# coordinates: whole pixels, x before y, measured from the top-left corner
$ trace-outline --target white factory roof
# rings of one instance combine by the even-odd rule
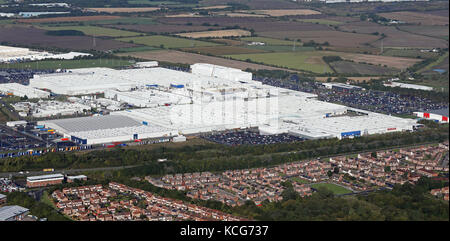
[[[114,129],[128,127],[134,127],[142,125],[142,124],[133,119],[126,116],[121,116],[108,115],[104,116],[98,116],[84,117],[63,119],[43,121],[39,122],[50,126],[55,129],[57,128],[64,132],[80,132],[100,130],[109,129]]]
[[[20,206],[14,205],[12,206],[8,206],[0,207],[0,221],[5,221],[11,218],[22,214],[29,211],[29,209]]]
[[[172,85],[182,85],[194,89],[200,89],[206,87],[217,87],[226,85],[228,86],[240,84],[235,81],[218,78],[213,78],[206,76],[202,76],[184,72],[157,67],[153,68],[132,69],[120,70],[116,70],[108,68],[95,68],[73,69],[63,73],[59,73],[40,75],[35,75],[30,81],[30,86],[42,89],[49,89],[53,92],[59,94],[73,95],[95,93],[101,93],[108,89],[115,89],[123,91],[127,91],[138,86],[152,85],[156,84],[160,86],[168,88]]]
[[[138,134],[142,135],[147,134],[155,134],[151,137],[158,137],[166,135],[169,135],[168,129],[160,126],[154,125],[142,125],[138,126],[128,127],[102,129],[87,131],[74,132],[70,132],[70,134],[79,138],[88,139],[105,139],[115,137],[129,136],[134,134]]]
[[[169,128],[166,128],[155,123],[150,123],[144,124],[141,122],[124,115],[107,115],[105,116],[96,116],[75,118],[54,120],[42,121],[38,122],[38,124],[42,124],[57,131],[67,136],[75,137],[87,140],[87,144],[98,144],[119,141],[130,141],[134,139],[134,135],[137,134],[139,138],[153,138],[166,136],[170,136],[176,132]]]
[[[35,176],[27,177],[27,181],[32,182],[34,182],[43,180],[56,179],[60,179],[65,177],[61,174],[49,174],[47,175]]]
[[[29,98],[47,98],[51,95],[50,94],[49,92],[44,91],[28,86],[16,83],[7,83],[3,84],[0,84],[0,92],[8,93],[12,93],[13,95],[22,97],[26,96]]]
[[[245,72],[239,69],[222,66],[205,63],[197,63],[190,66],[191,68],[192,73],[194,74],[211,77],[215,77],[229,80],[238,81],[252,81],[252,74],[249,72]]]
[[[90,56],[91,54],[77,52],[73,52],[56,54],[43,51],[34,51],[27,48],[14,47],[6,46],[0,46],[0,62],[22,61],[27,60],[32,60],[55,59],[72,59],[78,56]]]
[[[77,175],[75,176],[67,176],[67,179],[75,180],[76,179],[83,179],[88,177],[85,175]]]
[[[139,62],[135,63],[135,66],[138,67],[156,67],[158,66],[158,62],[156,61],[147,61],[145,62]]]
[[[413,84],[404,83],[398,82],[387,82],[389,83],[385,83],[384,86],[391,87],[409,88],[410,89],[424,90],[429,91],[433,90],[433,88],[428,86]]]
[[[90,140],[94,143],[105,143],[109,141],[123,141],[132,140],[136,134],[140,138],[146,138],[215,131],[239,128],[261,127],[263,133],[289,133],[309,138],[322,138],[347,136],[351,133],[371,134],[395,131],[411,130],[416,120],[398,118],[387,115],[354,109],[341,105],[316,100],[318,95],[265,85],[259,82],[235,80],[224,72],[216,72],[223,77],[189,73],[157,67],[155,68],[116,70],[105,68],[76,69],[66,73],[46,75],[29,80],[31,85],[47,88],[58,93],[70,93],[96,91],[105,93],[105,97],[145,108],[139,108],[113,112],[108,116],[88,117],[46,121],[40,122],[62,134]],[[193,65],[193,70],[199,67],[201,72],[212,67],[216,70],[225,70],[229,68],[204,64]],[[353,110],[363,114],[355,116],[348,115],[347,110]],[[239,69],[231,69],[229,73],[240,73]]]

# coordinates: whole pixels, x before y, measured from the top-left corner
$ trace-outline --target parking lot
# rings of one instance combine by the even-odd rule
[[[270,78],[266,78],[256,77],[255,80],[260,81],[264,84],[284,88],[310,93],[317,94],[319,99],[319,100],[329,102],[342,104],[351,107],[377,112],[400,115],[411,114],[417,110],[428,111],[438,109],[448,108],[448,103],[438,103],[422,97],[402,95],[386,91],[364,90],[354,90],[345,92],[334,89],[326,89],[320,82],[308,81],[301,81],[297,82],[292,80],[285,80]]]
[[[46,147],[46,142],[41,139],[37,137],[33,137],[29,134],[24,133],[5,126],[0,124],[0,152],[7,151],[14,151],[24,149],[29,149],[42,147]]]
[[[305,139],[286,134],[272,135],[260,135],[259,133],[252,131],[238,131],[234,132],[225,132],[216,134],[208,135],[203,136],[204,139],[218,143],[232,146],[241,145],[259,145],[281,143],[287,143],[300,141],[304,141]]]
[[[33,77],[34,74],[44,74],[53,73],[56,71],[54,70],[42,70],[22,69],[0,69],[0,83],[18,83],[26,85],[28,85],[29,81],[29,79]]]
[[[11,192],[18,191],[20,187],[14,182],[11,179],[7,178],[0,178],[0,192]]]

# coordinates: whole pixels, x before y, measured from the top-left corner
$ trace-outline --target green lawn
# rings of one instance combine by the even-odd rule
[[[49,193],[46,191],[43,192],[43,193],[40,201],[56,209],[56,207],[52,201],[50,195],[49,197]]]
[[[328,72],[331,73],[333,72],[330,68],[322,59],[323,54],[319,52],[313,51],[298,51],[294,52],[269,53],[251,54],[228,55],[226,56],[234,59],[246,61],[248,59],[254,62],[282,67],[313,72],[316,73],[324,73]]]
[[[293,177],[290,179],[298,183],[302,184],[306,184],[310,183],[310,182],[304,179],[297,177]]]
[[[311,187],[317,189],[320,187],[325,187],[331,191],[336,195],[343,194],[351,193],[352,191],[349,190],[340,186],[334,184],[328,183],[317,183],[315,184],[311,184]]]
[[[44,191],[41,198],[40,202],[44,202],[42,203],[46,204],[51,207],[57,211],[58,211],[57,207],[55,205],[51,199],[52,199],[52,198],[48,192],[46,191]],[[60,214],[62,215],[70,220],[73,220],[70,217],[62,213]]]
[[[98,67],[109,67],[111,68],[132,65],[128,60],[110,59],[89,59],[87,60],[45,60],[41,61],[20,63],[12,64],[0,64],[0,68],[5,68],[28,69],[60,69],[58,68],[65,69],[81,68]]]
[[[245,38],[241,38],[241,40],[248,42],[263,42],[267,45],[278,45],[293,46],[294,42],[292,41],[276,39],[272,38],[260,37],[247,37]],[[300,45],[302,44],[297,42],[297,43],[295,44]]]
[[[104,36],[109,37],[124,37],[137,36],[141,34],[142,33],[133,32],[108,28],[93,26],[62,26],[58,27],[40,26],[40,28],[53,31],[58,30],[75,30],[83,32],[86,35]]]
[[[129,38],[120,38],[116,40],[127,42],[131,42],[144,45],[158,47],[164,44],[164,48],[179,48],[198,47],[217,46],[221,44],[219,44],[210,42],[195,40],[181,38],[173,37],[158,35],[152,36],[135,37]]]

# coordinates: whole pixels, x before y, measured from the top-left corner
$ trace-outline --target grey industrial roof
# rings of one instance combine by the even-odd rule
[[[126,116],[114,115],[108,115],[104,116],[98,116],[75,118],[65,119],[46,121],[57,125],[68,132],[77,132],[98,130],[107,129],[121,128],[126,127],[140,126],[142,124],[135,120],[131,118]]]
[[[0,221],[5,221],[11,218],[29,211],[29,209],[19,206],[13,205],[15,206],[9,206],[1,207],[0,210]]]

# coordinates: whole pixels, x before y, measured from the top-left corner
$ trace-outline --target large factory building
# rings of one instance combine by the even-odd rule
[[[43,125],[54,130],[65,137],[79,144],[90,145],[114,142],[127,142],[142,139],[172,136],[172,132],[168,129],[154,124],[143,123],[129,117],[122,115],[108,115],[104,116],[98,116],[74,118],[54,120],[42,121],[38,122],[39,125]]]
[[[252,74],[236,69],[207,64],[193,64],[191,73],[156,67],[136,69],[116,70],[105,68],[75,69],[64,73],[36,76],[30,81],[30,85],[37,88],[46,89],[58,94],[73,95],[92,93],[105,93],[105,98],[136,107],[121,111],[115,111],[106,116],[101,116],[41,121],[39,123],[81,144],[99,144],[113,142],[132,141],[138,139],[165,137],[234,129],[259,128],[262,135],[286,133],[309,139],[330,138],[346,138],[397,131],[410,131],[416,125],[416,121],[352,108],[318,100],[318,95],[271,86],[252,80]],[[351,86],[339,85],[338,88],[355,88]]]

